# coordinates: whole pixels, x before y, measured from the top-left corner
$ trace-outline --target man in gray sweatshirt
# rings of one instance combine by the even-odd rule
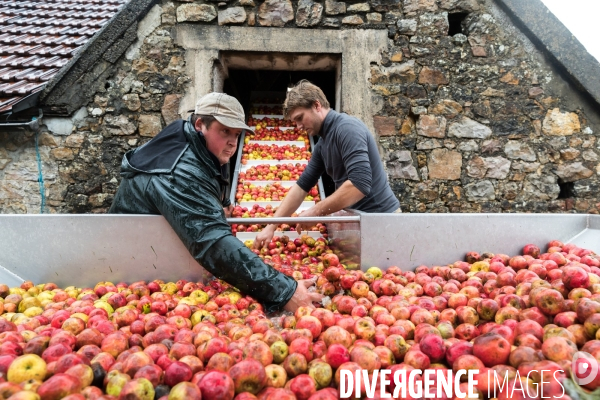
[[[302,213],[302,217],[324,216],[346,208],[350,208],[369,213],[389,213],[400,212],[399,203],[388,183],[373,135],[361,120],[343,113],[339,113],[330,108],[328,101],[320,88],[304,79],[289,90],[284,105],[284,115],[296,123],[297,127],[305,129],[310,136],[319,135],[319,140],[314,149],[308,165],[296,184],[292,187],[275,213],[275,217],[289,216],[297,210],[311,188],[317,183],[320,176],[326,171],[333,180],[336,188],[333,194]],[[258,234],[254,243],[255,248],[267,246],[274,234],[277,225],[269,225]]]

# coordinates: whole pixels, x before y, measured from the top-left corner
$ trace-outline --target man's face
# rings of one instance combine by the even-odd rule
[[[196,130],[202,131],[206,140],[208,150],[217,157],[221,165],[226,164],[236,151],[238,139],[243,129],[235,128],[229,128],[222,124],[218,121],[214,121],[208,129],[199,118],[195,125]]]
[[[321,107],[318,102],[310,108],[299,107],[292,110],[289,114],[290,120],[294,121],[299,129],[304,129],[307,131],[308,135],[313,136],[318,134],[321,128],[324,118],[320,115]]]

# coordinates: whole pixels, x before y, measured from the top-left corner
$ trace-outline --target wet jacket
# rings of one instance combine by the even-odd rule
[[[232,234],[223,210],[229,203],[226,194],[227,178],[216,157],[208,151],[203,135],[195,130],[190,121],[178,120],[169,125],[148,143],[125,154],[121,166],[122,181],[109,212],[123,214],[159,214],[164,216],[194,258],[209,272],[263,303],[267,311],[275,311],[281,309],[293,295],[297,286],[296,281],[267,265]]]

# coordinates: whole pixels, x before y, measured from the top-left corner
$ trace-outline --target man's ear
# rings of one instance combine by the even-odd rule
[[[317,100],[315,100],[314,104],[315,110],[317,113],[320,112],[322,107],[319,101]]]
[[[195,122],[195,123],[194,127],[196,131],[201,132],[204,125],[202,120],[201,118],[197,118]]]

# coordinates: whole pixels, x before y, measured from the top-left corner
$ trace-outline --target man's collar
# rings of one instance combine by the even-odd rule
[[[321,138],[325,138],[332,125],[334,120],[337,113],[334,109],[330,109],[327,114],[324,120],[323,121],[321,128],[318,134]]]

